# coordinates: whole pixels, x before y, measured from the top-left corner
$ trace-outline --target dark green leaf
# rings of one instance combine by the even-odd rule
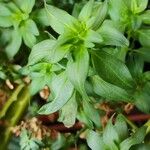
[[[104,42],[102,42],[106,45],[110,45],[121,46],[129,46],[129,42],[128,41],[122,33],[116,29],[112,22],[113,21],[107,20],[105,20],[101,27],[100,27],[98,31],[104,40]]]
[[[103,79],[98,76],[94,76],[90,79],[92,79],[92,82],[93,88],[96,94],[101,96],[109,100],[120,101],[131,101],[131,96],[123,89],[107,82],[103,80]]]
[[[150,62],[150,48],[146,47],[143,47],[139,49],[134,52],[137,52],[139,56],[143,58],[144,61],[149,62]]]
[[[150,39],[150,30],[148,29],[142,29],[144,30],[139,30],[138,32],[139,36],[139,40],[141,44],[145,47],[150,47],[150,41],[149,43]]]
[[[92,58],[93,64],[96,70],[100,76],[101,77],[106,81],[111,83],[120,87],[127,88],[133,88],[134,82],[128,69],[124,63],[118,59],[117,59],[112,55],[111,55],[106,52],[101,50],[102,51],[93,51],[92,54]]]

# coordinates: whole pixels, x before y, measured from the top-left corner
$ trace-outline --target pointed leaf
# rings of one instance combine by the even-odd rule
[[[52,50],[52,48],[55,46],[53,45],[57,43],[55,42],[57,41],[48,39],[46,40],[45,40],[39,43],[34,46],[33,47],[28,59],[28,65],[32,65],[38,62],[43,61],[49,61],[49,55],[51,54]]]
[[[100,27],[98,31],[104,40],[103,44],[104,43],[106,45],[122,46],[129,46],[129,42],[128,41],[123,34],[114,27],[112,21],[108,20],[105,20],[101,27]]]
[[[101,135],[91,130],[90,129],[87,133],[86,139],[87,141],[88,146],[93,150],[105,150],[105,149],[102,137],[100,136]]]
[[[7,55],[9,59],[12,59],[16,54],[18,52],[21,45],[22,41],[21,35],[18,29],[17,29],[13,31],[12,30],[11,40],[9,44],[7,45],[6,50]]]
[[[123,89],[119,87],[109,83],[105,81],[101,78],[98,76],[94,76],[91,78],[92,82],[93,88],[96,94],[101,96],[109,100],[120,101],[127,101],[127,102],[131,101],[131,96]]]
[[[63,107],[71,97],[73,93],[73,87],[69,80],[68,80],[66,75],[64,71],[63,73],[62,73],[57,76],[56,77],[52,82],[51,87],[52,92],[55,94],[55,97],[53,101],[48,103],[41,107],[39,111],[37,112],[40,114],[50,114],[57,111]]]
[[[75,91],[74,93],[67,103],[63,106],[60,112],[59,121],[65,123],[63,124],[67,127],[70,127],[74,125],[75,123],[77,112],[77,107],[76,96]]]
[[[46,9],[49,20],[51,26],[56,32],[60,34],[64,33],[64,32],[66,28],[70,30],[74,30],[73,31],[75,30],[73,26],[77,23],[77,20],[66,12],[66,11],[60,9],[51,5],[46,5],[46,6],[45,10]]]
[[[143,127],[139,129],[137,129],[139,130],[130,137],[123,141],[120,145],[120,149],[123,150],[129,150],[131,146],[138,144],[141,144],[139,143],[143,142],[144,138],[146,134],[146,129],[147,128]]]
[[[84,88],[85,81],[87,77],[89,65],[89,55],[87,49],[83,47],[78,47],[75,52],[75,56],[74,60],[69,60],[68,64],[67,65],[67,75],[69,79],[74,86],[79,92],[82,96],[85,96],[86,95],[85,90],[85,86]]]
[[[94,0],[90,0],[82,9],[80,13],[78,18],[80,18],[78,19],[85,22],[91,17],[93,5],[94,4]]]
[[[101,50],[102,51],[93,51],[92,54],[92,58],[93,64],[96,70],[100,76],[101,77],[106,81],[123,88],[133,88],[134,86],[134,82],[128,69],[124,63],[118,59],[117,59],[112,55],[111,55],[106,52]]]

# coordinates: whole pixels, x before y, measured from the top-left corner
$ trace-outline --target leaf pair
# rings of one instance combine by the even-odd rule
[[[146,133],[146,129],[147,128],[143,127],[139,129],[128,138],[128,131],[126,123],[123,116],[122,115],[118,115],[115,125],[112,124],[112,120],[110,118],[110,120],[107,124],[107,125],[104,130],[103,135],[101,134],[99,134],[91,130],[88,131],[86,139],[89,146],[92,150],[101,150],[99,149],[106,150],[128,150],[132,147],[131,146],[141,143],[144,139]]]

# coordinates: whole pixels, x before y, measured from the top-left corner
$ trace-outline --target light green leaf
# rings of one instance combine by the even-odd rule
[[[100,27],[98,31],[104,40],[103,44],[104,43],[106,45],[122,46],[129,46],[129,42],[128,41],[122,33],[116,29],[112,22],[113,21],[107,20],[105,20],[101,27]]]
[[[92,59],[94,67],[98,73],[100,77],[101,77],[106,81],[123,88],[133,88],[134,86],[134,82],[128,69],[124,63],[118,59],[117,59],[112,55],[111,55],[106,52],[102,50],[100,51],[93,51],[92,54]]]
[[[32,10],[33,7],[35,3],[35,0],[15,0],[16,3],[22,11],[29,14]]]
[[[101,136],[99,136],[101,135],[91,130],[88,130],[86,138],[88,146],[93,150],[106,150],[104,146],[103,140]]]
[[[74,125],[75,123],[77,112],[77,105],[76,98],[76,94],[74,91],[74,93],[67,103],[63,106],[60,112],[59,121],[62,122],[63,122],[63,123],[66,127],[70,127]]]
[[[37,112],[40,114],[50,114],[57,111],[63,107],[71,97],[73,93],[73,86],[67,78],[66,73],[64,72],[60,74],[55,77],[52,81],[51,86],[51,90],[54,95],[54,97],[55,97],[53,101],[48,103],[41,107],[39,111]]]
[[[80,13],[78,18],[79,18],[80,21],[82,21],[86,22],[91,16],[94,2],[94,0],[91,0],[88,2],[87,3],[82,9]]]
[[[49,20],[49,22],[51,26],[56,32],[60,34],[64,33],[65,29],[68,29],[72,31],[75,31],[74,26],[74,24],[78,24],[78,22],[75,18],[70,15],[65,11],[51,5],[46,5],[45,8],[46,9]]]
[[[103,135],[103,140],[106,145],[107,148],[111,150],[119,150],[116,144],[117,143],[119,142],[119,136],[115,128],[112,123],[112,119],[110,119],[108,123],[107,124],[107,125],[104,130]]]
[[[104,20],[107,15],[108,9],[108,0],[105,0],[101,6],[100,4],[100,7],[95,18],[95,20],[92,26],[92,29],[95,30],[96,30],[100,27]]]
[[[97,76],[94,76],[91,78],[92,82],[93,88],[96,94],[101,96],[107,99],[108,100],[120,101],[124,101],[128,102],[131,101],[131,96],[123,89],[119,87],[109,83],[103,80],[103,79],[96,75]]]
[[[36,37],[34,37],[39,35],[39,33],[38,29],[34,21],[30,19],[28,20],[20,27],[21,33],[23,37],[23,39],[25,43],[28,47],[32,48],[32,47],[36,42]]]
[[[72,35],[73,34],[67,33],[60,35],[57,41],[52,50],[52,52],[50,56],[50,60],[52,63],[56,63],[62,59],[69,51],[71,47],[71,44],[69,42],[75,39],[74,38]]]
[[[146,128],[144,127],[141,128],[136,131],[136,133],[135,133],[130,137],[123,141],[120,145],[120,149],[123,150],[129,150],[131,146],[138,144],[141,144],[139,143],[143,142],[144,138],[146,134]]]
[[[34,46],[33,47],[28,59],[28,65],[32,65],[38,62],[43,61],[49,61],[49,55],[51,54],[52,50],[52,48],[55,46],[53,45],[57,43],[55,42],[57,41],[48,39],[46,40],[45,40],[39,43]]]
[[[45,26],[49,26],[50,25],[48,15],[45,9],[43,8],[41,9],[39,9],[39,10],[35,12],[34,16],[34,20],[39,23]]]
[[[75,50],[74,51],[74,55],[73,53],[74,57],[73,55],[74,58],[68,62],[67,67],[67,75],[70,81],[79,92],[82,96],[86,96],[85,87],[84,88],[85,81],[87,77],[89,65],[89,55],[87,49],[84,47],[79,47]]]
[[[9,27],[13,25],[11,20],[10,16],[0,16],[0,27]]]
[[[114,126],[116,131],[117,131],[119,138],[120,143],[122,141],[128,137],[128,127],[124,117],[122,114],[119,114],[116,119],[115,124]]]
[[[102,37],[100,33],[99,35],[99,33],[92,30],[89,30],[87,33],[85,40],[85,42],[90,43],[98,43],[98,44],[103,42],[103,38]]]
[[[11,15],[11,11],[8,9],[6,4],[5,3],[1,3],[0,1],[0,16],[10,16]]]
[[[91,103],[86,100],[88,99],[83,99],[83,109],[87,117],[87,119],[88,117],[90,121],[91,120],[99,129],[101,127],[100,116],[98,111],[96,108],[95,109],[93,104],[89,104]]]
[[[123,26],[123,27],[120,27],[124,29],[124,27],[124,25],[125,27],[128,22],[128,17],[129,9],[127,5],[127,1],[125,0],[118,0],[120,1],[114,0],[110,0],[109,3],[109,14],[112,20],[119,23],[123,23],[120,25]]]
[[[150,22],[150,10],[145,11],[142,15],[141,13],[140,17],[141,18],[143,23],[146,24],[148,24],[149,26]]]
[[[148,4],[148,0],[131,0],[131,10],[134,14],[139,13],[145,10]]]
[[[11,40],[9,44],[7,46],[5,50],[6,50],[6,53],[9,59],[12,59],[16,54],[18,52],[21,45],[22,41],[21,35],[18,29],[14,30],[13,30],[11,34]]]
[[[150,29],[142,29],[144,30],[140,30],[138,31],[139,39],[140,43],[145,47],[150,47],[150,41],[149,43],[150,39]]]

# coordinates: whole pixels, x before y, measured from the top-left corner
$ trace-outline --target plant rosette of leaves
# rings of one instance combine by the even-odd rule
[[[26,45],[32,49],[28,59],[27,65],[21,68],[18,74],[31,77],[31,83],[29,86],[31,96],[36,94],[47,85],[51,92],[47,103],[39,109],[38,114],[47,115],[59,111],[59,117],[58,121],[63,122],[66,127],[72,127],[77,119],[84,123],[90,129],[101,129],[101,123],[100,121],[101,111],[95,108],[96,104],[104,101],[112,103],[133,103],[141,112],[150,113],[150,94],[149,90],[150,86],[150,72],[144,69],[145,64],[149,63],[150,59],[149,51],[150,47],[149,43],[150,35],[150,15],[149,10],[146,10],[148,4],[148,0],[119,0],[105,0],[105,2],[90,0],[86,3],[81,10],[75,5],[72,15],[54,6],[48,4],[44,0],[44,8],[37,12],[33,13],[33,15],[43,15],[47,19],[40,20],[44,26],[50,26],[57,34],[48,33],[50,37],[36,44],[36,36],[40,36],[38,28],[32,18],[32,10],[36,1],[24,1],[16,0],[14,3],[10,2],[0,4],[0,11],[4,10],[0,13],[0,27],[13,29],[14,39],[11,43],[6,46],[5,51],[11,60],[20,49],[22,38]],[[108,133],[103,132],[103,136],[104,143],[100,143],[104,149],[111,149],[116,150],[120,148],[124,150],[129,149],[133,145],[141,143],[144,137],[138,141],[134,140],[141,132],[145,135],[143,127],[127,140],[118,138],[118,132],[113,130],[114,126],[109,123],[107,129],[115,134],[116,139],[110,139],[110,147],[105,146]],[[93,131],[89,133],[99,139],[103,138]],[[131,144],[126,147],[126,142]],[[3,18],[6,23],[1,22]],[[21,34],[19,36],[15,34]],[[132,145],[132,140],[134,141]]]

